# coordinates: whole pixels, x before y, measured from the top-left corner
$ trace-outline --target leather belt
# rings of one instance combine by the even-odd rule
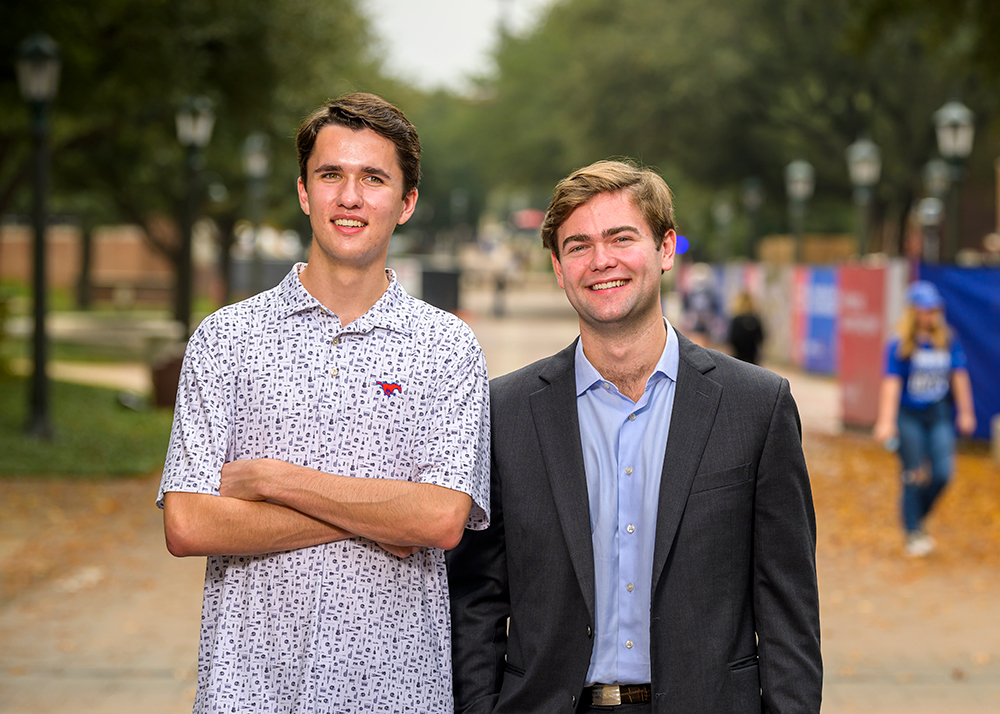
[[[586,688],[584,692],[589,692],[590,699],[593,706],[614,706],[624,704],[651,702],[651,684],[625,685],[604,685],[598,684]]]

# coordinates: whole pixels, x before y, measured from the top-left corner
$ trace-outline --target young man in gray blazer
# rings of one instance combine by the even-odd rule
[[[815,556],[815,516],[801,444],[798,414],[786,380],[766,370],[699,347],[675,331],[661,313],[661,274],[673,266],[676,238],[670,190],[657,174],[627,162],[602,161],[577,171],[558,184],[541,231],[560,286],[579,315],[580,338],[563,351],[491,382],[492,456],[492,523],[487,531],[466,532],[460,546],[449,554],[456,711],[555,714],[559,712],[816,713],[820,708],[822,677]]]

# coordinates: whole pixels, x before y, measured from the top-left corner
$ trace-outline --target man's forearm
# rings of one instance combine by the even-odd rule
[[[396,480],[343,477],[273,459],[258,459],[228,463],[223,467],[220,493],[240,499],[263,500],[288,507],[346,530],[382,543],[406,546],[453,548],[461,539],[473,501],[467,494],[440,486]]]
[[[168,550],[175,556],[238,555],[254,555],[292,550],[354,537],[353,533],[285,506],[259,501],[248,501],[199,493],[167,492],[164,499],[164,525]]]

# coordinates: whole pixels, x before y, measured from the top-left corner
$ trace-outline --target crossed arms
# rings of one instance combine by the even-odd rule
[[[437,485],[385,479],[373,479],[338,476],[272,459],[237,460],[223,465],[219,496],[199,493],[167,492],[164,501],[164,524],[168,550],[175,556],[252,555],[300,548],[361,536],[372,540],[396,556],[405,557],[421,547],[453,548],[461,539],[472,504],[470,495]]]
[[[267,554],[359,537],[369,539],[401,558],[425,547],[452,548],[458,544],[470,516],[478,483],[488,477],[485,463],[489,429],[481,423],[488,409],[485,362],[479,349],[469,351],[448,374],[449,387],[430,408],[441,425],[420,445],[430,451],[433,471],[450,474],[468,463],[474,463],[469,496],[448,476],[435,482],[390,478],[374,478],[337,475],[271,458],[234,459],[235,399],[234,345],[211,330],[198,330],[185,360],[178,391],[178,408],[162,484],[165,532],[168,550],[176,556]],[[469,452],[447,448],[448,443],[468,444]]]

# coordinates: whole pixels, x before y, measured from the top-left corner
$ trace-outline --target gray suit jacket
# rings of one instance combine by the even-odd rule
[[[730,712],[816,713],[820,708],[822,673],[815,560],[815,521],[807,471],[801,449],[799,418],[786,380],[762,369],[698,347],[680,335],[680,364],[662,474],[652,578],[651,661],[654,711],[715,714]],[[595,622],[594,566],[589,507],[576,404],[574,344],[557,354],[491,382],[492,454],[492,524],[485,532],[469,531],[448,558],[452,608],[454,680],[457,712],[572,713],[581,697],[592,651]]]

